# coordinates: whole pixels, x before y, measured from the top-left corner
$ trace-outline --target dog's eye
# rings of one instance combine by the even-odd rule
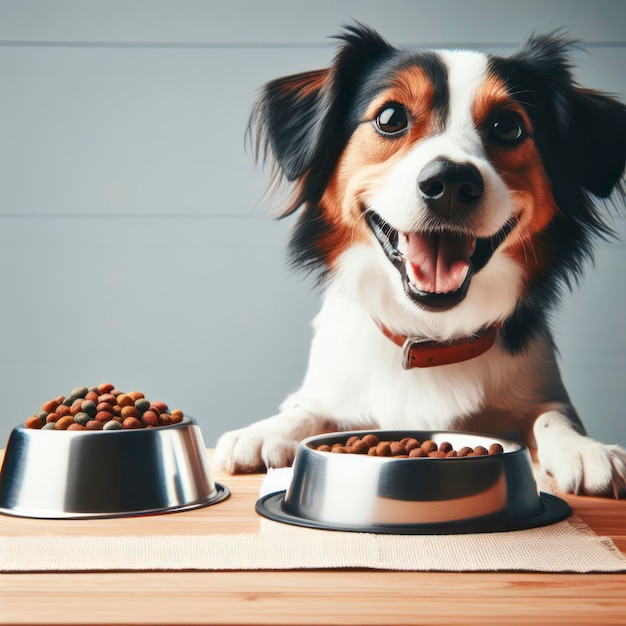
[[[406,111],[401,105],[395,104],[388,104],[383,107],[374,120],[377,130],[386,135],[395,135],[400,133],[408,127],[408,119]]]
[[[503,111],[490,121],[489,134],[491,138],[501,143],[514,144],[518,143],[524,138],[526,133],[523,120],[519,114],[512,111]]]

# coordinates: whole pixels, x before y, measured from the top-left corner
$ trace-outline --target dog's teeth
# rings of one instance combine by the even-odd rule
[[[403,256],[408,248],[408,237],[402,233],[398,233],[396,245],[396,248]]]

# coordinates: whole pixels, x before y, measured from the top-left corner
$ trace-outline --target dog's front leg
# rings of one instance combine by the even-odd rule
[[[281,412],[274,416],[254,423],[249,426],[225,433],[217,442],[213,463],[216,468],[232,473],[245,473],[262,471],[270,467],[283,467],[291,465],[298,443],[304,438],[324,433],[347,429],[347,425],[324,415],[323,411],[313,403],[305,399],[298,398],[297,394],[286,400],[281,407]],[[353,427],[374,428],[376,424],[359,424],[353,423]]]
[[[534,435],[537,446],[537,455],[541,470],[552,475],[560,491],[596,495],[612,495],[617,498],[626,496],[626,450],[616,445],[605,445],[581,433],[577,428],[576,419],[572,419],[567,415],[575,415],[573,408],[563,404],[555,404],[539,415],[534,425]]]

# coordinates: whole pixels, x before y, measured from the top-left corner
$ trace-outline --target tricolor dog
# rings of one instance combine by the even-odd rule
[[[291,191],[281,215],[298,214],[291,240],[291,256],[298,266],[317,272],[323,289],[322,307],[315,319],[308,369],[300,389],[286,399],[277,415],[221,436],[214,461],[229,472],[246,472],[291,464],[298,441],[318,433],[355,429],[448,429],[497,434],[522,440],[535,450],[542,469],[552,475],[562,491],[621,496],[626,493],[626,450],[589,438],[561,380],[547,317],[563,290],[579,279],[596,238],[610,233],[602,214],[607,200],[625,205],[626,106],[607,95],[579,87],[572,78],[569,55],[573,44],[558,34],[534,35],[518,53],[506,58],[478,52],[398,50],[365,26],[346,28],[332,67],[280,78],[266,85],[252,114],[251,130],[258,157],[269,162],[275,177],[289,182]]]

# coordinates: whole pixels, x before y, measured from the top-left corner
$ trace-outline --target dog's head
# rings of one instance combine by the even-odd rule
[[[369,271],[368,287],[378,283],[379,300],[370,294],[372,314],[382,316],[393,301],[399,325],[424,327],[433,334],[469,333],[487,324],[505,321],[510,349],[517,349],[544,319],[545,306],[555,301],[561,287],[580,274],[582,263],[590,255],[592,236],[609,232],[593,205],[593,198],[607,198],[617,186],[621,200],[625,196],[622,180],[626,157],[626,107],[610,97],[578,87],[571,77],[568,55],[572,43],[557,35],[534,36],[520,52],[508,59],[469,51],[398,51],[370,29],[358,25],[347,29],[332,67],[277,79],[266,86],[251,119],[258,152],[271,158],[280,175],[293,183],[292,195],[283,215],[301,210],[290,246],[296,264],[322,269],[322,276],[331,277],[343,267],[362,284]]]

